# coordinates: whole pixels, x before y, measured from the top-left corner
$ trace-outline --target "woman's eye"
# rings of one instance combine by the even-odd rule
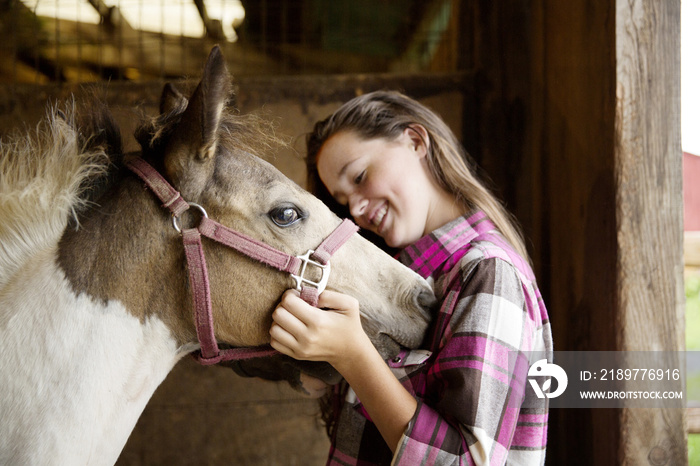
[[[285,206],[276,208],[270,211],[269,215],[272,221],[277,225],[281,227],[287,227],[292,225],[301,219],[302,217],[297,208],[290,206]]]
[[[356,184],[360,184],[364,178],[366,171],[363,171],[355,177],[354,182]]]

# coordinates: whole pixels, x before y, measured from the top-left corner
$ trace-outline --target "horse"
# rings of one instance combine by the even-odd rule
[[[326,240],[347,225],[321,202],[262,159],[277,147],[264,120],[238,114],[226,104],[231,97],[231,81],[221,52],[216,46],[207,59],[199,85],[188,98],[168,83],[163,89],[159,116],[144,119],[134,134],[142,149],[139,154],[122,154],[120,131],[106,106],[94,101],[82,106],[74,99],[64,109],[53,105],[34,133],[14,135],[0,144],[0,379],[0,464],[114,464],[150,397],[176,363],[190,353],[210,363],[221,362],[223,353],[252,347],[252,358],[268,342],[272,311],[284,291],[300,284],[317,292],[324,286],[358,298],[365,330],[382,355],[389,359],[403,347],[417,347],[429,323],[429,308],[434,298],[428,283],[347,227],[332,248]],[[288,268],[308,267],[295,278],[245,254],[246,247],[286,257]],[[198,233],[205,223],[224,233],[247,239],[242,252]],[[325,364],[297,365],[297,382],[338,377]],[[328,264],[311,261],[304,253],[322,248],[334,256]],[[155,183],[174,196],[164,200],[148,186]],[[193,235],[199,238],[197,249],[185,240]],[[138,170],[150,172],[155,178],[141,177]]]

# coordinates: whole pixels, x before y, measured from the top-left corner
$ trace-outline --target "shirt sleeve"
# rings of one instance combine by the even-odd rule
[[[507,262],[495,257],[478,261],[456,279],[443,300],[443,305],[437,322],[444,321],[439,351],[430,364],[426,377],[427,390],[397,448],[392,465],[432,464],[497,465],[505,464],[518,421],[526,381],[527,365],[519,355],[532,346],[533,326],[527,309],[523,285],[515,268]]]

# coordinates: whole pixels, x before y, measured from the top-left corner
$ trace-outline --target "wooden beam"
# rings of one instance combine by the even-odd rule
[[[221,21],[211,19],[208,14],[204,0],[193,0],[201,18],[205,28],[207,36],[213,39],[217,40],[221,40],[225,39],[222,26]]]
[[[683,222],[682,157],[680,130],[680,0],[663,1],[647,0],[635,2],[617,0],[615,15],[616,102],[615,111],[615,160],[617,239],[618,248],[617,275],[618,281],[616,319],[619,323],[615,336],[620,350],[681,351],[685,349],[683,274]],[[685,410],[655,409],[623,409],[621,421],[619,460],[629,464],[685,464],[687,457]],[[684,389],[679,379],[677,390]],[[674,362],[679,368],[681,360]]]
[[[96,10],[100,17],[102,22],[108,22],[110,17],[111,7],[105,4],[103,0],[88,0],[89,4]]]
[[[116,6],[109,6],[102,0],[87,0],[90,4],[98,13],[101,19],[101,23],[109,28],[114,29],[121,27],[131,29],[131,28],[126,19],[122,16],[118,7]]]

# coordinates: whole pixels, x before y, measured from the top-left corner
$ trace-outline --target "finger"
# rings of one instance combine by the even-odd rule
[[[298,294],[285,292],[280,303],[280,307],[282,307],[295,317],[307,327],[314,324],[317,321],[320,310],[301,299]]]
[[[275,349],[288,355],[294,352],[293,348],[299,345],[295,337],[277,324],[273,323],[269,331],[271,339],[271,346]]]
[[[359,309],[359,304],[358,300],[351,296],[341,293],[329,290],[326,290],[320,294],[318,304],[320,308],[330,309],[343,311],[344,310],[354,310]]]
[[[270,343],[271,347],[276,350],[280,353],[289,356],[293,358],[295,357],[294,352],[292,349],[281,343],[278,340],[272,339]]]
[[[282,297],[283,299],[285,295],[289,295],[300,296],[300,292],[295,289],[288,289],[283,293]]]
[[[306,331],[306,324],[298,318],[284,306],[290,306],[282,302],[275,310],[272,315],[273,322],[295,337]]]

